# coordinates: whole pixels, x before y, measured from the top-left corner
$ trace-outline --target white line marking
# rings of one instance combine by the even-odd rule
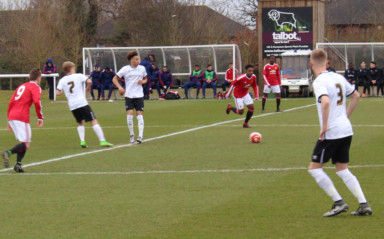
[[[109,148],[107,148],[76,154],[64,156],[63,157],[55,158],[47,160],[23,165],[23,168],[31,167],[53,162],[59,161],[65,159],[73,158],[75,157],[87,155],[101,152],[113,150],[125,147],[130,147],[134,145],[135,144],[125,144],[123,145],[117,145],[113,147]],[[245,119],[243,118],[238,118],[240,119],[235,119],[221,122],[189,129],[168,134],[143,140],[143,142],[148,142],[173,136],[190,132],[215,126],[238,121],[243,120]],[[286,110],[284,111],[287,112],[310,107],[315,105],[316,104],[312,104],[308,105],[302,106]],[[257,118],[271,115],[276,114],[282,114],[279,112],[273,112],[264,114],[260,115],[254,116],[251,118]],[[0,172],[3,172],[12,170],[12,168],[4,168],[6,169],[1,169]]]
[[[0,176],[25,175],[34,176],[43,176],[48,175],[46,176],[57,175],[124,175],[147,174],[187,174],[210,173],[235,173],[256,172],[260,172],[283,171],[307,170],[307,167],[294,167],[292,168],[264,168],[242,169],[217,169],[195,170],[175,170],[153,171],[139,171],[117,172],[69,172],[47,173],[27,173],[23,174],[9,173],[4,173],[0,174]],[[384,167],[384,165],[355,165],[353,166],[349,166],[349,168],[371,168]],[[334,169],[334,167],[322,167],[328,169]]]

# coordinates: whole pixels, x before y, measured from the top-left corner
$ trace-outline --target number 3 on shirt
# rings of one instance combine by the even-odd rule
[[[22,95],[23,94],[25,90],[25,86],[23,85],[19,87],[16,93],[15,100],[19,100]]]
[[[338,106],[343,105],[343,93],[342,88],[340,84],[336,84],[336,88],[338,89],[338,98],[339,96],[337,103]]]
[[[69,86],[70,84],[70,86],[69,90],[71,94],[73,94],[74,82],[75,81],[71,81],[67,83]]]

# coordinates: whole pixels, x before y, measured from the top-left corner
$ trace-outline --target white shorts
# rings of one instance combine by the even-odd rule
[[[244,104],[247,105],[253,105],[253,100],[249,94],[248,92],[244,97],[240,98],[238,98],[234,97],[236,106],[237,109],[240,110],[244,109]]]
[[[31,142],[31,128],[29,123],[22,122],[22,121],[15,120],[11,120],[9,121],[8,121],[13,131],[16,138],[19,142]]]
[[[272,92],[273,93],[281,93],[280,86],[278,85],[266,85],[265,84],[263,93],[267,93],[268,94]]]

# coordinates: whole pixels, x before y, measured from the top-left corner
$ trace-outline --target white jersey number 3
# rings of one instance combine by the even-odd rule
[[[25,90],[25,86],[20,86],[22,87],[19,87],[16,93],[16,95],[15,100],[19,100],[22,95],[23,94]]]

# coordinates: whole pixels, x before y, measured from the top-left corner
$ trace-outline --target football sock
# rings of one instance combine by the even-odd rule
[[[266,99],[264,96],[262,99],[262,108],[264,111],[266,100]]]
[[[230,110],[232,110],[234,113],[238,114],[237,108],[232,106],[231,105]]]
[[[78,126],[77,129],[79,135],[80,141],[85,141],[85,127],[83,126]]]
[[[308,171],[313,177],[320,187],[325,191],[327,195],[331,197],[334,202],[341,200],[342,200],[341,196],[340,196],[335,187],[332,181],[329,177],[323,170],[324,169],[320,168],[318,169],[308,170]]]
[[[99,124],[95,124],[97,125],[93,125],[92,127],[94,131],[99,139],[100,142],[105,141],[105,139],[102,128],[101,127]]]
[[[17,156],[17,163],[21,163],[22,160],[26,153],[27,149],[25,144],[23,143],[21,144],[24,145],[20,147],[22,148],[18,151]]]
[[[137,115],[138,125],[139,133],[139,137],[143,137],[144,128],[144,124],[143,115]]]
[[[127,115],[127,124],[129,129],[130,135],[134,135],[133,122],[133,115]]]
[[[246,115],[245,123],[249,123],[248,122],[251,118],[253,114],[253,110],[248,110],[247,114]]]
[[[367,202],[360,185],[357,179],[349,170],[350,169],[346,169],[344,170],[343,170],[336,172],[338,176],[342,179],[348,188],[357,199],[358,199],[359,203],[365,203]]]
[[[276,98],[277,109],[279,109],[280,105],[280,97]]]

